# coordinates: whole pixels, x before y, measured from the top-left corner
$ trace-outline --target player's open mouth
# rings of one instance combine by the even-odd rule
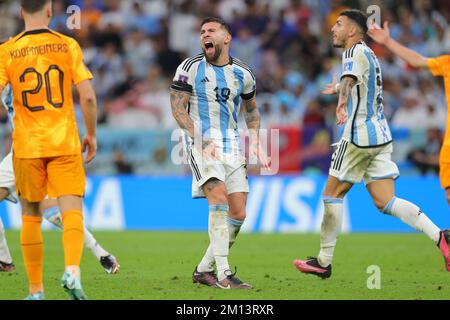
[[[205,42],[204,47],[205,45],[205,51],[208,53],[212,53],[212,52],[214,49],[214,44],[211,42]]]

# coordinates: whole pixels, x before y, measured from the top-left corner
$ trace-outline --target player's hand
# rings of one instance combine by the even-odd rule
[[[382,28],[377,24],[373,21],[369,24],[369,28],[367,34],[376,42],[380,44],[386,44],[390,38],[390,33],[389,24],[386,20],[384,23],[383,28]]]
[[[321,93],[324,94],[328,95],[332,95],[337,93],[336,87],[337,83],[337,78],[336,74],[334,74],[332,83],[328,84]]]
[[[82,142],[82,150],[83,154],[87,149],[88,152],[85,160],[85,164],[89,164],[95,157],[97,152],[97,143],[96,138],[95,136],[85,135]]]
[[[219,154],[217,145],[211,140],[203,140],[202,143],[202,153],[204,158],[208,161],[216,160],[219,158]]]
[[[336,110],[337,122],[338,125],[344,125],[347,119],[347,114],[346,103],[339,103]]]
[[[264,150],[259,142],[259,138],[251,139],[251,141],[256,141],[254,142],[249,144],[249,155],[250,163],[251,163],[253,159],[258,159],[260,163],[263,168],[264,169],[268,171],[270,170],[270,161],[265,150]]]

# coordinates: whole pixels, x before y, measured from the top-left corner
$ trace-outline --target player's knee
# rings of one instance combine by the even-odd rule
[[[373,200],[374,204],[379,211],[383,212],[388,202],[377,200]]]
[[[9,190],[6,188],[0,188],[0,202],[4,200],[9,194]]]
[[[224,194],[219,193],[215,194],[212,194],[208,196],[208,200],[209,204],[222,205],[228,205],[228,199],[226,195]]]
[[[374,204],[380,212],[387,214],[390,214],[390,208],[392,205],[394,201],[395,197],[394,197],[390,199],[373,199]]]
[[[245,220],[246,216],[246,212],[245,208],[241,208],[237,209],[233,208],[234,209],[230,208],[229,215],[231,219],[242,221]]]
[[[324,199],[330,198],[333,199],[342,199],[345,197],[346,193],[346,192],[339,190],[335,190],[331,191],[327,191],[323,192],[322,197]]]

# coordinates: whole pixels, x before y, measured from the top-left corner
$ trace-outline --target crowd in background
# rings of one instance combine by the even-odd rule
[[[313,139],[311,143],[322,143],[328,154],[332,151],[329,145],[336,140],[335,116],[336,98],[319,94],[334,74],[341,74],[341,50],[332,47],[330,31],[340,12],[348,8],[366,9],[369,5],[378,5],[381,9],[381,19],[390,21],[392,37],[427,57],[450,53],[450,2],[443,0],[385,1],[285,0],[137,0],[54,0],[54,16],[50,28],[77,38],[83,49],[86,63],[94,75],[94,84],[99,104],[99,126],[116,130],[171,130],[177,127],[171,113],[168,88],[177,67],[185,58],[199,53],[199,24],[204,16],[220,16],[229,23],[233,31],[232,54],[248,64],[257,76],[257,99],[261,112],[262,126],[266,128],[331,128],[329,138]],[[407,146],[400,155],[401,159],[418,166],[418,172],[426,173],[417,151],[430,156],[430,171],[434,172],[446,116],[445,101],[442,80],[432,77],[429,71],[414,70],[383,48],[367,41],[380,59],[383,75],[384,109],[393,129],[399,129],[399,141],[407,131]],[[23,28],[18,13],[18,1],[0,1],[0,40],[16,34]],[[69,30],[66,25],[68,15],[66,11],[71,4],[81,7],[81,29]],[[6,127],[6,116],[2,110],[0,118]],[[124,159],[116,149],[114,159]],[[121,164],[115,167],[120,172]],[[125,166],[130,173],[132,168]]]

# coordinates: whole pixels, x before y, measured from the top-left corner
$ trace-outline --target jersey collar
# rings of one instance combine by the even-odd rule
[[[230,56],[229,55],[229,60],[227,64],[223,65],[216,65],[212,63],[208,62],[210,64],[215,67],[224,67],[228,65],[232,65],[233,63],[234,62],[232,57]],[[206,60],[206,55],[205,58]]]
[[[57,36],[57,34],[56,34],[49,29],[36,29],[34,30],[30,30],[23,33],[16,41],[26,36],[31,35],[41,34],[45,33],[49,33]]]

